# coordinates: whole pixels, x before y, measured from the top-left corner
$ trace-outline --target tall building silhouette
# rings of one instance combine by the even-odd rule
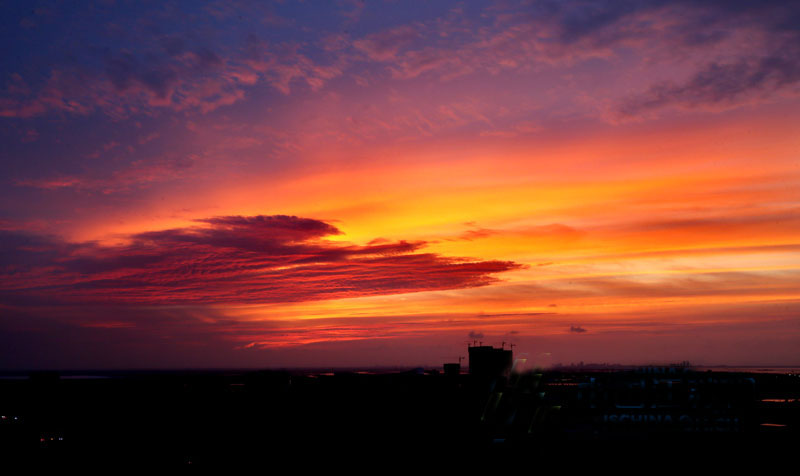
[[[468,348],[469,358],[469,373],[477,377],[481,377],[494,378],[503,376],[506,377],[509,375],[513,361],[513,354],[511,350],[489,346],[473,346]]]

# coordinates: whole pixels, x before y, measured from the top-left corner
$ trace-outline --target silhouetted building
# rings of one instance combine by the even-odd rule
[[[512,351],[490,346],[473,346],[468,348],[469,356],[469,374],[476,376],[493,378],[503,376],[508,376],[512,367],[513,359]]]
[[[445,363],[444,366],[444,374],[447,376],[459,376],[461,367],[460,363]]]

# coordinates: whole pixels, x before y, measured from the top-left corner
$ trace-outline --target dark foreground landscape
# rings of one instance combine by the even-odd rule
[[[602,370],[575,369],[516,373],[506,367],[511,352],[486,347],[483,356],[473,352],[470,372],[453,363],[444,369],[372,372],[258,371],[206,371],[110,372],[83,374],[48,372],[10,375],[0,381],[0,440],[5,465],[107,466],[266,465],[281,461],[297,465],[342,465],[377,457],[388,466],[422,455],[442,461],[572,461],[577,457],[599,457],[615,454],[619,461],[694,460],[727,460],[789,457],[795,452],[800,426],[800,376],[792,373],[706,372],[682,366]]]

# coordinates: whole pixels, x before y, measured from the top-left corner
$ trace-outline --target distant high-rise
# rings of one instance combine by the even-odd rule
[[[473,346],[468,348],[469,356],[469,373],[476,376],[493,378],[503,376],[508,376],[512,367],[513,359],[513,355],[512,351],[501,348],[495,348],[491,346]]]

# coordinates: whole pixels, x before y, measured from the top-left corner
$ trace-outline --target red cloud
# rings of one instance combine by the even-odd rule
[[[7,252],[0,254],[0,298],[38,303],[49,302],[157,304],[289,302],[484,286],[497,280],[492,274],[519,268],[517,263],[502,261],[475,261],[417,252],[425,242],[385,242],[363,246],[329,241],[325,237],[341,233],[338,229],[322,221],[291,216],[229,216],[198,220],[199,226],[142,233],[130,236],[130,242],[123,246],[104,246],[93,243],[69,243],[46,237],[0,231],[0,240]]]

